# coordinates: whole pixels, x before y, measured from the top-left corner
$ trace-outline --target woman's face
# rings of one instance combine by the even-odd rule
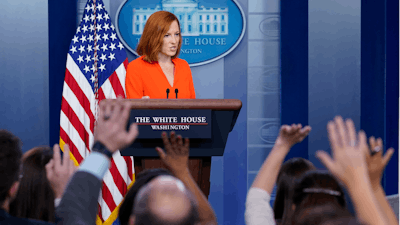
[[[163,40],[163,44],[161,49],[161,53],[167,56],[172,57],[176,54],[179,43],[180,37],[179,35],[180,31],[177,21],[173,21],[170,26],[168,32],[164,35]]]

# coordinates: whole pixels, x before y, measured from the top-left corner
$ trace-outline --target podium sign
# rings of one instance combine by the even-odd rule
[[[240,111],[242,104],[240,100],[230,99],[127,99],[132,103],[132,107],[129,124],[136,123],[139,125],[139,135],[134,143],[121,152],[122,155],[127,155],[137,157],[158,157],[155,147],[163,147],[163,143],[160,134],[164,131],[168,132],[173,131],[184,138],[188,137],[190,140],[190,157],[201,157],[222,156],[224,152],[229,133],[233,128]]]
[[[204,110],[182,109],[178,110],[174,109],[166,109],[164,110],[132,110],[130,117],[129,124],[135,123],[138,124],[139,132],[137,139],[159,139],[163,131],[169,132],[174,131],[183,137],[203,139],[211,139],[212,135],[211,110]]]

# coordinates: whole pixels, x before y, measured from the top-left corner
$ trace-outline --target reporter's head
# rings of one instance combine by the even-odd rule
[[[20,174],[20,162],[22,154],[21,149],[21,143],[20,139],[11,133],[5,130],[0,130],[0,186],[0,203],[4,210],[8,211],[8,206],[11,201],[15,196],[18,190]]]
[[[118,215],[120,224],[123,225],[128,225],[131,214],[134,210],[134,205],[135,199],[137,195],[141,188],[159,176],[168,175],[172,175],[168,170],[160,168],[155,168],[157,169],[148,169],[141,172],[136,175],[136,178],[134,183],[125,196],[123,201],[120,206]]]
[[[287,217],[285,224],[295,224],[295,219],[303,210],[307,208],[311,210],[314,208],[327,204],[329,204],[340,209],[346,210],[346,204],[343,190],[335,178],[329,172],[315,170],[307,172],[300,178],[295,183],[293,195],[292,199],[293,203],[292,205],[293,209],[292,214]]]
[[[20,180],[19,190],[14,200],[10,206],[10,215],[17,217],[34,219],[55,222],[55,210],[54,203],[55,195],[46,174],[46,165],[53,157],[53,150],[47,146],[42,147],[36,147],[23,154],[22,161],[22,168],[23,176]]]
[[[275,219],[280,220],[287,216],[292,210],[292,197],[294,186],[295,180],[301,177],[306,171],[316,170],[315,166],[308,160],[301,158],[292,158],[287,161],[282,165],[277,178],[277,184],[276,197],[274,203],[274,213]]]
[[[135,200],[135,205],[133,213],[130,220],[130,224],[141,225],[154,225],[158,224],[177,225],[190,225],[195,224],[198,220],[197,203],[191,192],[187,190],[182,182],[176,178],[171,176],[160,176],[154,179],[140,190]]]

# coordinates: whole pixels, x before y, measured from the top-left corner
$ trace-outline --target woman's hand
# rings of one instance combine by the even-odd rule
[[[156,149],[161,159],[172,173],[176,175],[182,172],[187,172],[188,168],[189,148],[189,139],[185,137],[185,142],[183,142],[182,137],[179,135],[176,137],[175,131],[170,133],[170,141],[166,132],[162,132],[162,139],[164,144],[165,152],[162,148],[158,147]]]
[[[331,144],[333,159],[326,152],[320,151],[317,152],[317,156],[328,169],[348,187],[354,185],[358,178],[364,178],[367,174],[367,166],[365,157],[363,152],[365,148],[368,148],[365,134],[362,130],[358,134],[358,143],[357,141],[357,137],[353,121],[350,119],[346,120],[346,125],[341,117],[335,117],[335,121],[330,121],[327,126],[329,139]]]
[[[371,137],[370,136],[369,141],[370,148],[365,148],[364,151],[365,154],[368,167],[368,172],[371,183],[372,186],[374,190],[378,188],[379,188],[381,179],[382,179],[382,176],[384,169],[388,163],[392,156],[394,152],[393,148],[388,149],[383,157],[382,158],[383,152],[383,143],[381,138],[375,139],[375,137]]]
[[[282,125],[280,129],[279,135],[276,141],[275,145],[278,146],[285,146],[288,150],[294,145],[302,141],[307,137],[311,130],[311,126],[305,126],[303,129],[301,124],[292,124],[291,126],[287,125]]]

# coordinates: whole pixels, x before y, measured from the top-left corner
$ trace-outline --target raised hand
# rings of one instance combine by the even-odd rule
[[[184,143],[180,135],[176,136],[175,132],[170,132],[170,140],[169,140],[166,132],[162,132],[162,139],[164,144],[165,152],[161,147],[156,147],[156,150],[159,155],[161,159],[172,173],[185,184],[185,185],[194,195],[198,203],[199,219],[199,225],[210,225],[217,224],[216,217],[214,212],[206,197],[200,189],[194,180],[188,168],[189,148],[189,139],[186,137]]]
[[[362,149],[368,148],[365,134],[362,130],[358,134],[358,141],[353,121],[351,119],[347,119],[345,124],[341,117],[335,117],[334,122],[330,121],[327,126],[329,139],[331,144],[333,159],[326,152],[320,151],[317,152],[317,156],[328,169],[348,187],[351,183],[355,181],[358,176],[363,176],[367,174],[367,166],[364,154]]]
[[[59,145],[55,144],[53,147],[53,158],[45,165],[46,171],[46,176],[50,183],[55,194],[55,198],[61,198],[67,185],[69,180],[77,169],[74,164],[74,163],[70,158],[70,153],[68,144],[64,144],[64,155],[62,161],[61,158]]]
[[[357,215],[362,222],[368,224],[387,224],[387,220],[383,212],[378,206],[378,202],[373,192],[369,177],[368,176],[368,169],[365,154],[365,149],[368,149],[365,133],[362,131],[358,132],[358,142],[353,120],[347,119],[345,124],[341,117],[335,117],[334,122],[330,121],[327,126],[329,139],[331,144],[333,159],[326,152],[320,151],[317,152],[317,156],[328,169],[339,179],[346,185],[356,209]]]
[[[138,134],[138,129],[136,124],[131,124],[128,132],[126,129],[131,107],[130,102],[126,101],[125,102],[120,98],[117,99],[112,101],[108,100],[104,100],[100,102],[100,111],[99,116],[95,130],[94,135],[95,141],[99,141],[103,144],[108,148],[110,152],[114,152],[118,150],[124,148],[133,142],[136,138]]]
[[[382,156],[383,154],[383,143],[381,138],[375,139],[375,137],[371,137],[370,136],[369,141],[370,148],[368,148],[364,149],[364,151],[366,158],[368,169],[369,178],[370,178],[372,186],[375,189],[380,186],[380,183],[384,169],[388,163],[392,156],[394,152],[393,148],[388,149],[386,152],[384,156]]]
[[[165,151],[159,147],[156,148],[157,152],[162,160],[168,168],[170,170],[175,174],[181,172],[185,172],[188,168],[189,146],[189,139],[185,137],[185,143],[180,135],[176,136],[175,132],[170,132],[170,140],[169,140],[166,132],[162,132],[162,138],[164,145]]]
[[[288,147],[288,151],[295,144],[300,142],[306,138],[311,130],[311,126],[305,126],[303,129],[301,124],[292,124],[291,126],[287,125],[282,125],[280,129],[279,135],[276,141],[276,145]]]

